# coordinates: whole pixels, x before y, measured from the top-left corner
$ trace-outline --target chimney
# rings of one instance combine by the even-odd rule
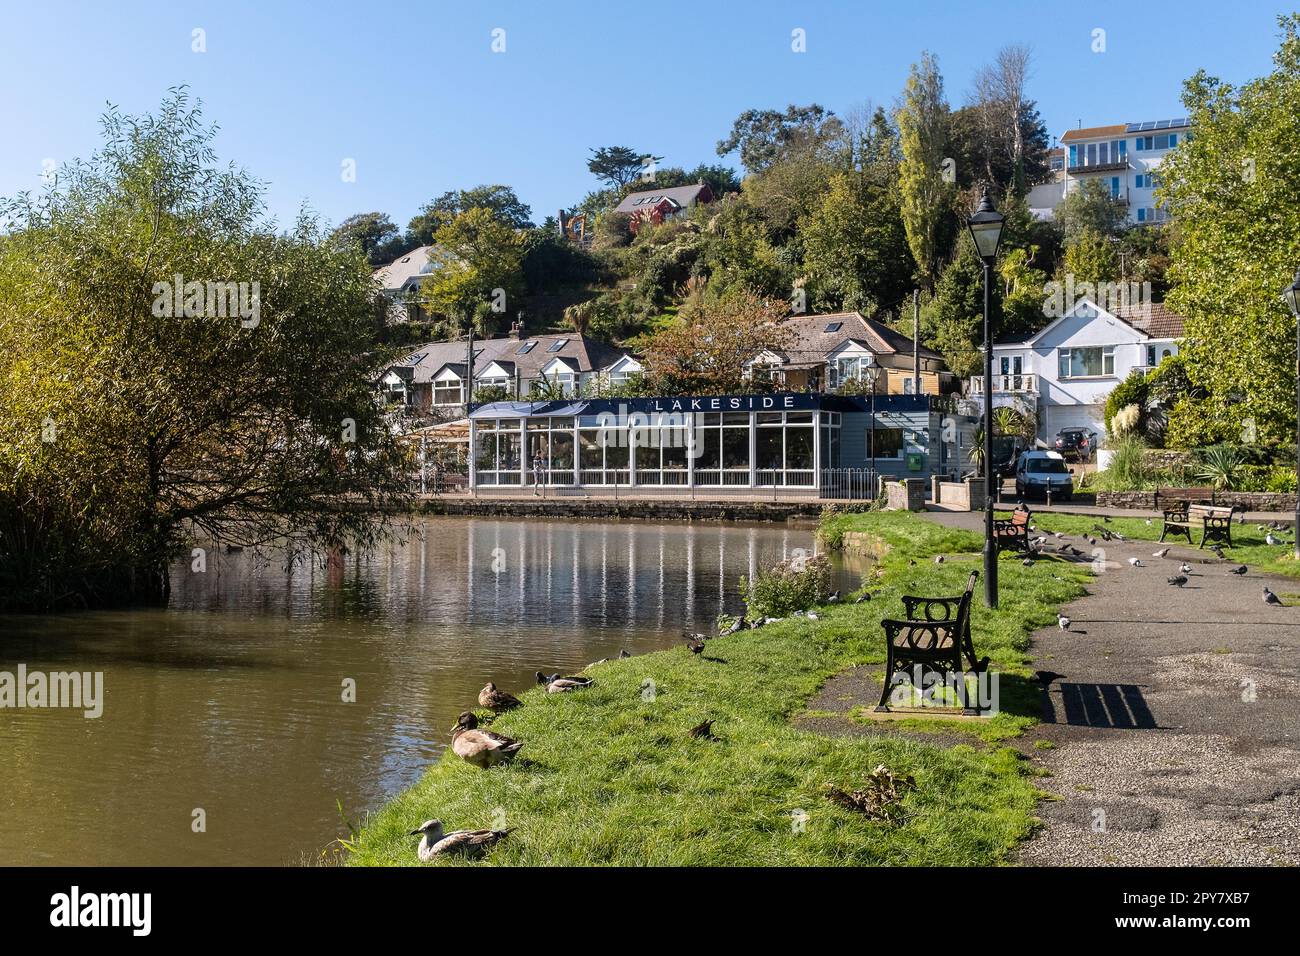
[[[522,319],[518,319],[512,323],[511,330],[511,335],[514,339],[518,340],[523,338],[523,324]]]

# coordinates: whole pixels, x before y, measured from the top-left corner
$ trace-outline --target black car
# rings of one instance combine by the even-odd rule
[[[1054,449],[1065,458],[1077,460],[1083,462],[1090,460],[1096,449],[1097,441],[1096,433],[1084,427],[1068,427],[1060,430],[1055,439]]]

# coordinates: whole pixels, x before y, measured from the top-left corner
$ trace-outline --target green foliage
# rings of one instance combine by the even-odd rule
[[[1119,383],[1108,395],[1104,410],[1104,417],[1107,430],[1110,431],[1112,419],[1119,410],[1131,405],[1136,405],[1145,412],[1151,389],[1150,381],[1154,376],[1154,372],[1129,376]]]
[[[378,268],[407,252],[398,228],[387,215],[379,212],[356,214],[345,219],[331,234],[331,238],[345,245],[356,244],[366,256],[371,266]]]
[[[1074,276],[1076,285],[1085,282],[1096,284],[1116,282],[1119,276],[1119,265],[1114,243],[1104,233],[1084,229],[1067,239],[1063,264],[1063,272]]]
[[[1239,449],[1225,445],[1217,445],[1201,449],[1195,475],[1198,480],[1207,481],[1217,490],[1235,490],[1243,476],[1243,468],[1246,463],[1245,457]]]
[[[471,209],[487,209],[500,222],[514,229],[531,228],[531,208],[517,197],[512,187],[495,184],[478,186],[470,189],[447,191],[427,205],[408,223],[406,241],[410,248],[432,244],[437,231]]]
[[[1169,306],[1187,318],[1184,355],[1190,381],[1210,394],[1209,400],[1185,399],[1173,409],[1170,428],[1181,442],[1236,440],[1250,430],[1268,445],[1294,441],[1296,377],[1295,320],[1280,299],[1281,290],[1290,284],[1300,257],[1300,167],[1294,160],[1295,144],[1300,137],[1300,15],[1280,16],[1281,37],[1272,72],[1237,87],[1199,72],[1185,83],[1183,99],[1196,136],[1180,144],[1163,163],[1160,194],[1177,223],[1171,255]]]
[[[983,265],[969,236],[963,236],[959,243],[957,257],[944,271],[937,285],[934,297],[923,306],[921,315],[923,340],[942,354],[949,369],[961,377],[980,373],[981,357],[976,346],[982,342],[984,279]],[[990,312],[996,322],[1001,310],[1001,285],[994,280],[990,292]]]
[[[723,157],[738,151],[743,167],[751,173],[762,173],[778,163],[792,150],[805,150],[810,146],[840,139],[843,133],[843,124],[831,112],[816,104],[797,106],[791,104],[783,111],[769,109],[744,111],[735,121],[728,137],[717,144],[717,154]]]
[[[497,289],[503,292],[506,311],[516,307],[523,292],[523,275],[524,239],[519,232],[496,217],[492,210],[484,207],[475,207],[458,214],[435,232],[431,259],[439,263],[431,277],[421,285],[421,301],[430,311],[449,318],[457,328],[464,322],[474,320],[484,334],[494,331],[487,324],[498,316],[494,306],[499,299]]]
[[[1155,475],[1147,464],[1145,444],[1136,435],[1126,435],[1113,438],[1107,443],[1112,454],[1107,468],[1097,476],[1097,487],[1102,490],[1142,490],[1151,486]]]
[[[156,116],[134,117],[111,111],[103,118],[104,146],[88,160],[69,165],[40,197],[22,195],[1,207],[9,232],[0,243],[0,605],[50,607],[166,600],[168,561],[196,538],[250,545],[284,537],[291,549],[307,542],[362,548],[376,531],[371,509],[404,501],[406,454],[394,441],[375,396],[371,270],[358,245],[329,240],[306,215],[285,233],[264,218],[262,187],[242,170],[217,165],[211,146],[214,134],[182,91],[166,99]],[[178,274],[184,283],[241,282],[258,285],[255,312],[222,315],[202,297],[177,311],[170,287]]]
[[[899,131],[902,157],[899,173],[901,196],[901,215],[912,256],[927,287],[932,288],[938,275],[942,220],[951,217],[952,189],[942,178],[941,168],[947,156],[948,106],[944,98],[943,85],[936,58],[927,51],[918,64],[913,64],[896,118]]]
[[[785,617],[797,611],[811,610],[821,605],[830,594],[831,566],[825,555],[800,556],[784,561],[769,570],[759,570],[753,580],[741,578],[741,593],[746,603],[749,616],[755,620],[767,617]]]
[[[1054,217],[1068,241],[1086,234],[1107,238],[1117,236],[1123,231],[1126,224],[1126,209],[1114,200],[1108,187],[1101,179],[1085,178],[1072,188],[1055,210]]]
[[[587,165],[590,172],[614,189],[621,189],[630,185],[643,175],[644,171],[663,159],[652,155],[639,153],[628,147],[622,146],[591,148],[592,156]]]

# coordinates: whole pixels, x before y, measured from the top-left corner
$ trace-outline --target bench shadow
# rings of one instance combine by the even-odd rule
[[[1158,729],[1159,725],[1149,707],[1140,686],[1135,684],[1116,684],[1058,681],[1055,685],[1060,691],[1060,709],[1047,687],[1040,690],[1043,723],[1111,729]]]

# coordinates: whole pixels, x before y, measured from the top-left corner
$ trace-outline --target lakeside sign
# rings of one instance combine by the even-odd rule
[[[853,397],[811,393],[767,393],[763,394],[709,396],[673,396],[640,398],[584,399],[533,402],[521,401],[496,402],[471,407],[470,418],[492,418],[591,415],[625,412],[649,414],[703,412],[796,411],[856,411],[861,407]],[[925,402],[925,396],[878,396],[878,399],[895,398],[915,398]]]

